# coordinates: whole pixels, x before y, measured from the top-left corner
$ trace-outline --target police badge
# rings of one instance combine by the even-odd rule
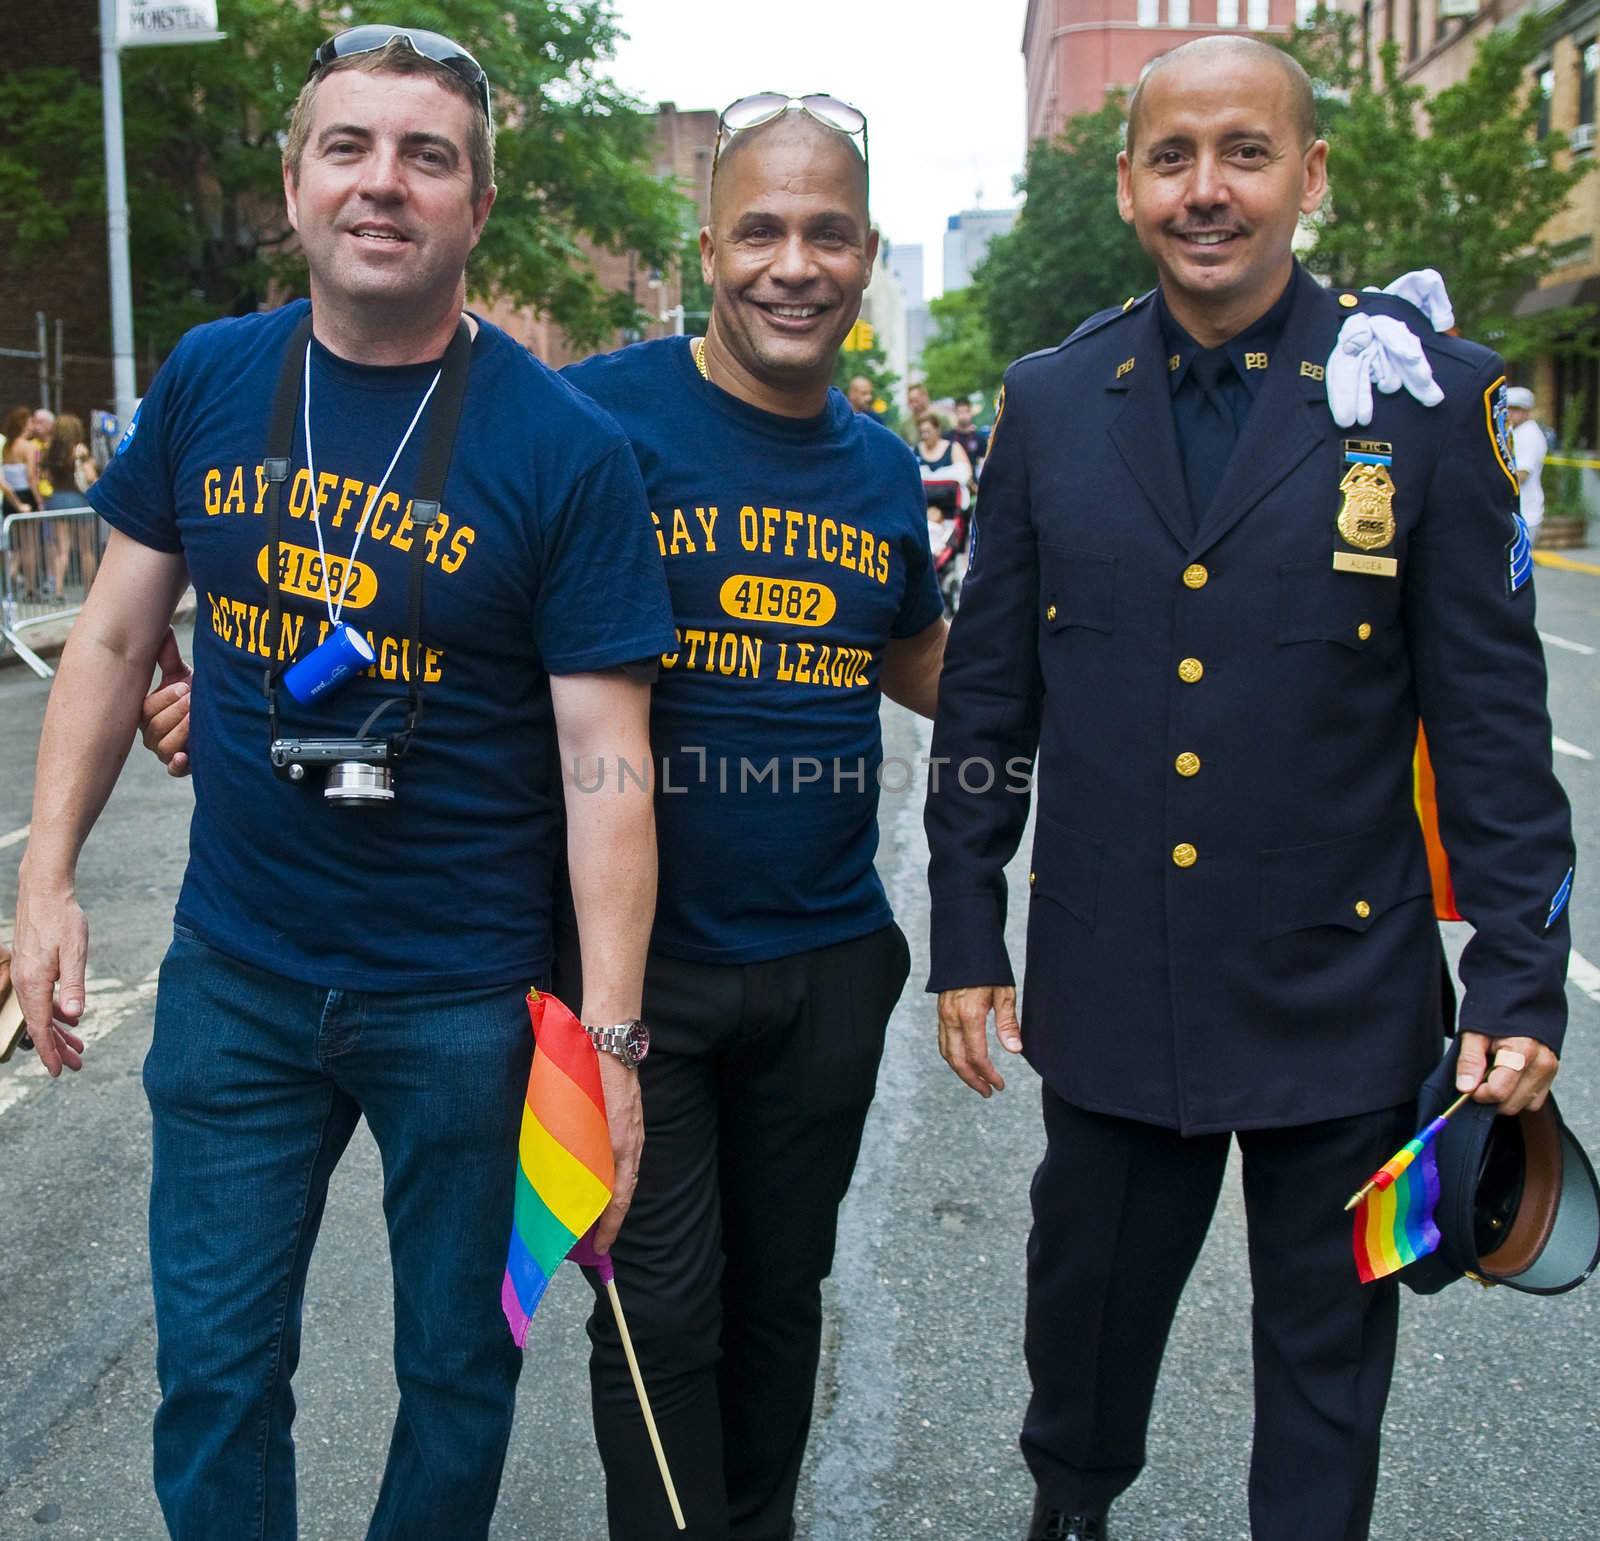
[[[1392,507],[1395,486],[1385,465],[1357,464],[1349,468],[1340,485],[1345,498],[1337,519],[1338,531],[1347,544],[1359,550],[1368,551],[1387,546],[1395,538],[1396,528]]]
[[[1365,555],[1392,543],[1397,532],[1393,508],[1395,486],[1390,470],[1393,456],[1391,443],[1368,440],[1345,440],[1344,447],[1348,468],[1339,486],[1345,497],[1335,523],[1339,536],[1353,551],[1335,551],[1333,562],[1335,569],[1392,577],[1397,575],[1399,565],[1394,559]]]

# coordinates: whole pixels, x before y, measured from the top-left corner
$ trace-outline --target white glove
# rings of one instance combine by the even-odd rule
[[[1336,423],[1342,427],[1371,424],[1373,405],[1373,385],[1383,394],[1393,394],[1403,386],[1424,405],[1432,408],[1445,398],[1435,380],[1420,341],[1408,327],[1392,317],[1357,313],[1345,320],[1326,367],[1325,382],[1330,409]]]
[[[1436,331],[1446,332],[1455,326],[1455,318],[1453,308],[1443,278],[1436,269],[1427,268],[1409,272],[1399,277],[1380,291],[1368,285],[1368,292],[1385,292],[1406,300],[1422,310]]]

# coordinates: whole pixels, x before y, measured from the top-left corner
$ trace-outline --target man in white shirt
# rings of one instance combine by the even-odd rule
[[[1535,541],[1544,516],[1545,501],[1541,477],[1548,446],[1544,431],[1534,418],[1535,396],[1529,388],[1511,387],[1507,393],[1508,418],[1511,423],[1516,472],[1521,489],[1521,513],[1527,528],[1530,543]]]

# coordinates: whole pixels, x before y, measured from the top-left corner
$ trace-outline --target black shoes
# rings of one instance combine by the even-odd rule
[[[1104,1511],[1097,1513],[1072,1513],[1049,1505],[1041,1495],[1037,1495],[1026,1541],[1108,1541],[1107,1515]]]

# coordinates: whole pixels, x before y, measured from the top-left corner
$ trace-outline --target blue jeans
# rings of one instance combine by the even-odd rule
[[[395,1303],[395,1367],[401,1400],[368,1541],[466,1541],[487,1535],[501,1477],[521,1359],[501,1313],[500,1288],[512,1215],[516,1151],[532,1044],[522,987],[400,995],[330,990],[295,982],[227,957],[180,928],[161,968],[153,1044],[143,1071],[154,1120],[150,1237],[162,1400],[155,1422],[155,1486],[173,1541],[291,1541],[297,1530],[291,1381],[299,1356],[304,1285],[331,1174],[363,1114],[381,1152]],[[373,1258],[372,1289],[382,1288],[379,1262]]]

